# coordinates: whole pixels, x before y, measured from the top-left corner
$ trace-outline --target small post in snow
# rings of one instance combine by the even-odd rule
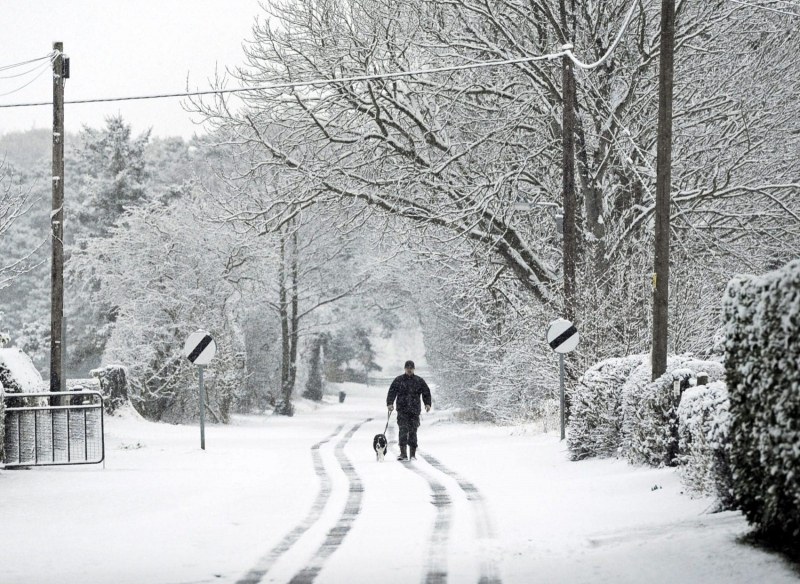
[[[552,350],[559,354],[560,372],[560,434],[561,440],[565,440],[565,389],[564,385],[565,375],[564,354],[572,351],[577,347],[579,340],[579,335],[577,329],[571,321],[563,319],[558,319],[550,323],[546,334],[547,341]]]
[[[216,351],[216,346],[215,342],[209,333],[203,330],[200,330],[189,335],[184,347],[184,354],[189,361],[199,367],[199,385],[200,417],[201,449],[205,450],[205,433],[204,429],[205,421],[204,369],[204,366],[209,364],[215,355]]]

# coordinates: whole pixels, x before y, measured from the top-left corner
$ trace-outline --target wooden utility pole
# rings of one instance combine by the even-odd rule
[[[62,42],[54,42],[53,47],[55,54],[53,61],[53,106],[52,181],[51,242],[52,249],[51,274],[50,392],[63,391],[65,387],[65,381],[63,373],[63,275],[64,255],[63,251],[64,231],[64,103],[65,61]]]
[[[655,254],[653,284],[653,334],[652,357],[652,379],[654,380],[666,372],[667,359],[669,282],[670,238],[671,160],[672,125],[673,65],[675,26],[675,13],[674,0],[662,0],[661,7],[660,63],[659,72],[659,102],[658,121],[655,217]]]
[[[575,81],[573,64],[569,55],[564,55],[562,62],[562,88],[563,100],[562,123],[562,184],[563,206],[563,269],[564,291],[564,318],[571,321],[576,320],[575,307],[576,284],[575,267],[577,252],[577,243],[575,177],[574,173],[575,163]],[[561,50],[572,50],[572,44],[565,44]]]

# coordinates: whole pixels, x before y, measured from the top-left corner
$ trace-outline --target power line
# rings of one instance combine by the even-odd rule
[[[408,77],[427,74],[442,73],[500,66],[520,64],[544,60],[553,60],[566,55],[581,69],[594,69],[603,63],[612,53],[620,41],[633,15],[637,2],[634,0],[623,24],[614,41],[600,60],[590,64],[583,63],[572,52],[570,48],[554,53],[536,56],[501,60],[494,60],[435,68],[338,78],[331,78],[269,84],[259,86],[228,89],[218,89],[188,92],[180,92],[105,98],[99,98],[65,101],[65,104],[80,104],[174,98],[195,97],[207,95],[216,95],[282,89],[290,89],[323,85]],[[0,104],[0,108],[8,108],[48,106],[53,102],[30,102],[13,104]],[[51,54],[44,58],[53,58]]]
[[[50,69],[50,63],[46,63],[40,67],[40,72],[36,75],[26,83],[10,91],[4,93],[0,93],[0,97],[7,96],[18,92],[30,85]],[[26,73],[31,73],[37,69],[34,69]]]
[[[2,66],[0,66],[0,71],[3,71],[26,65],[38,62],[46,59],[51,61],[55,54],[53,51],[44,56],[13,64]]]
[[[524,57],[513,59],[486,61],[453,66],[378,74],[356,76],[337,78],[327,78],[304,81],[276,83],[250,87],[227,89],[217,89],[187,92],[180,92],[119,97],[86,99],[65,101],[65,104],[79,104],[142,100],[227,94],[282,89],[290,89],[331,84],[399,78],[436,73],[451,72],[497,66],[519,64],[536,61],[556,59],[567,54],[564,50],[554,53],[532,57]],[[0,104],[0,108],[7,108],[45,106],[52,105],[52,102],[31,102],[14,104]]]
[[[11,79],[25,76],[31,73],[38,71],[42,67],[46,68],[50,66],[49,62],[44,64],[40,64],[20,73],[16,73],[5,75],[0,75],[0,79]]]
[[[795,17],[800,17],[800,14],[781,10],[774,8],[769,7],[762,5],[745,2],[741,0],[728,0],[730,1],[742,5],[765,10],[781,14],[788,15]]]

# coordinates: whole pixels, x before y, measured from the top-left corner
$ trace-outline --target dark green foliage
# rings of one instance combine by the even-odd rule
[[[370,371],[380,371],[381,367],[374,362],[375,354],[369,339],[369,331],[361,327],[348,327],[338,331],[327,339],[325,354],[325,376],[328,381],[337,382],[350,382],[365,383]]]
[[[314,338],[311,347],[311,352],[309,360],[309,372],[303,397],[316,401],[321,401],[323,394],[323,384],[324,382],[322,372],[323,367],[322,360],[322,350],[324,342],[324,338],[321,334]]]
[[[110,365],[90,371],[92,376],[98,379],[104,396],[104,408],[107,413],[112,413],[128,402],[127,374],[124,367],[119,365]]]
[[[730,282],[723,301],[723,315],[726,327],[725,364],[730,403],[731,425],[731,457],[735,493],[738,503],[750,522],[758,526],[761,532],[777,539],[800,540],[800,407],[800,261],[795,260],[780,270],[758,277],[739,277]]]

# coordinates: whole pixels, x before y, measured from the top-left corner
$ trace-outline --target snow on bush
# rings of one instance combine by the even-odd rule
[[[649,360],[633,370],[623,388],[623,453],[630,462],[654,466],[673,465],[677,463],[678,445],[678,407],[682,393],[691,386],[699,372],[707,373],[711,382],[723,378],[724,369],[719,362],[696,360],[689,355],[668,357],[666,373],[651,383],[651,364]],[[678,382],[677,390],[674,382]]]
[[[716,497],[722,509],[731,509],[734,505],[732,476],[730,464],[729,417],[728,391],[724,381],[719,381],[706,385],[693,387],[683,393],[678,410],[679,424],[678,428],[680,473],[683,484],[691,494],[708,495]]]
[[[30,393],[44,390],[44,385],[42,377],[31,361],[30,357],[16,347],[0,349],[0,381],[8,393]]]
[[[5,397],[4,388],[2,382],[0,382],[0,463],[4,462],[4,449],[5,427],[5,404],[4,395]]]
[[[633,370],[648,361],[646,354],[626,357],[607,359],[593,366],[584,373],[570,394],[571,404],[567,441],[572,461],[595,456],[611,456],[617,454],[621,444],[623,414],[622,410],[623,396],[623,386]]]
[[[104,397],[104,408],[106,413],[113,414],[116,410],[129,402],[128,396],[127,375],[125,368],[121,365],[107,365],[90,371],[92,376],[99,384]]]
[[[800,260],[794,260],[783,268],[760,277],[737,277],[730,282],[723,299],[723,316],[726,328],[725,364],[730,404],[731,461],[737,502],[751,523],[757,524],[762,532],[781,537],[800,538]]]

